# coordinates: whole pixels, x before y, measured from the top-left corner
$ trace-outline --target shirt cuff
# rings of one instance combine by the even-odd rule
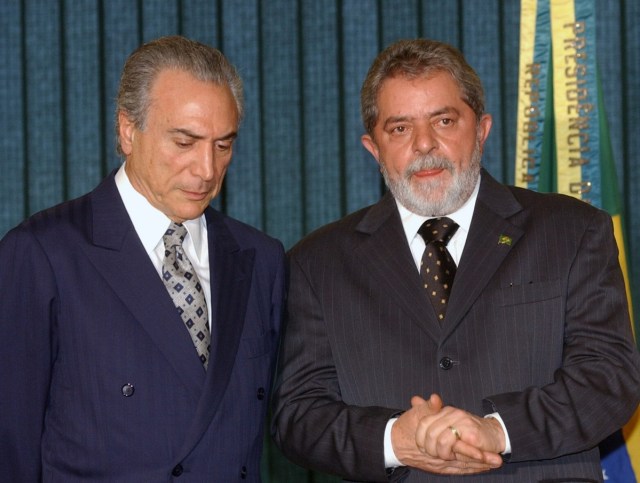
[[[391,439],[391,430],[393,425],[397,420],[399,418],[392,418],[388,420],[385,428],[384,437],[384,450],[385,468],[393,468],[397,467],[404,466],[397,458],[394,452]]]
[[[505,437],[505,450],[500,454],[506,455],[511,453],[511,449],[510,440],[506,427],[501,417],[498,412],[496,412],[485,415],[485,418],[493,418],[497,420],[500,424],[504,433]]]

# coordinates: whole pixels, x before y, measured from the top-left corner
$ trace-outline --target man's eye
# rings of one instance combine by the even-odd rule
[[[175,141],[175,144],[180,148],[186,148],[190,147],[193,143],[188,141]]]
[[[401,134],[406,132],[407,130],[406,126],[397,126],[392,129],[392,132]]]

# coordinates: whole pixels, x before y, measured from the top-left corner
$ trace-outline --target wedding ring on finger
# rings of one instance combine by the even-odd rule
[[[461,440],[461,435],[458,430],[454,427],[453,426],[449,426],[450,431],[454,434],[457,440]]]

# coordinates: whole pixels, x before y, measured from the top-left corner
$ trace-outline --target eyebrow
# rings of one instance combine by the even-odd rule
[[[428,114],[428,117],[431,118],[450,113],[459,114],[459,110],[452,106],[446,106]],[[403,122],[410,121],[415,118],[408,116],[391,116],[385,120],[383,128],[387,128],[391,124],[399,123]]]
[[[384,123],[383,128],[386,128],[391,124],[399,123],[409,121],[414,118],[407,116],[392,116],[388,118],[387,118]]]
[[[175,128],[168,131],[171,134],[181,134],[196,140],[200,140],[205,139],[205,136],[200,135],[188,129],[182,128]],[[237,132],[233,131],[221,137],[216,139],[215,141],[221,141],[232,140],[237,137]]]

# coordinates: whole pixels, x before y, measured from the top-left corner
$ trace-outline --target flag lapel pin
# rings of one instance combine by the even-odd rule
[[[512,239],[510,236],[502,234],[500,234],[498,240],[498,245],[506,245],[511,246],[512,244]]]

